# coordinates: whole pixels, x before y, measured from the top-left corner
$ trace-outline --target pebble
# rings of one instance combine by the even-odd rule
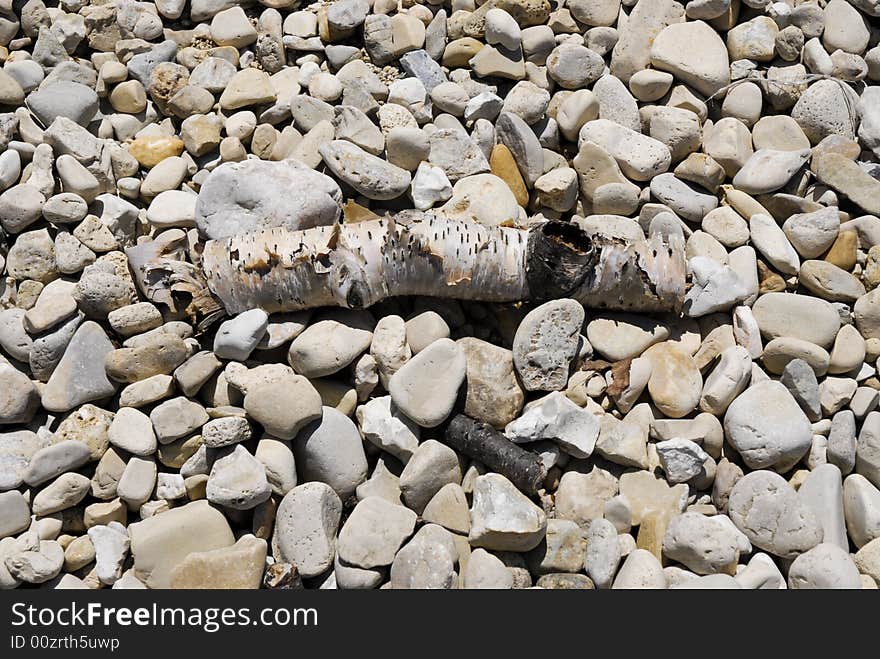
[[[245,418],[237,416],[227,416],[209,420],[202,427],[202,435],[205,446],[209,448],[219,448],[247,441],[252,437],[252,431],[250,425]]]
[[[419,445],[420,430],[418,425],[402,413],[392,401],[391,396],[382,396],[371,400],[357,408],[356,416],[362,433],[365,439],[385,451],[389,453],[406,465]]]
[[[686,439],[670,439],[656,444],[656,449],[660,463],[670,483],[681,483],[689,481],[701,472],[704,464],[710,457],[696,443]]]
[[[157,477],[157,466],[152,458],[146,459],[132,456],[127,463],[117,485],[117,494],[121,500],[131,508],[135,510],[148,501],[155,488]]]
[[[128,554],[130,546],[130,540],[128,531],[123,525],[112,520],[109,524],[92,526],[88,531],[88,536],[94,546],[97,577],[102,584],[112,585],[122,577],[123,564]]]
[[[263,573],[266,566],[267,545],[266,540],[247,534],[238,539],[235,545],[203,552],[192,552],[171,573],[171,587],[175,589],[256,589],[262,587]]]
[[[169,332],[159,332],[143,344],[135,347],[125,347],[107,352],[105,359],[106,375],[116,382],[133,383],[158,374],[169,374],[186,360],[188,353],[187,344],[179,337]],[[84,324],[78,332],[88,325]],[[75,334],[72,344],[77,339]]]
[[[345,415],[335,409],[324,406],[321,420],[313,421],[302,429],[294,442],[293,447],[299,474],[306,481],[321,481],[331,486],[343,500],[352,495],[359,484],[366,480],[368,467],[362,440],[355,424]]]
[[[169,587],[171,572],[193,552],[199,552],[233,546],[234,538],[228,523],[222,513],[203,500],[192,502],[128,526],[134,575],[148,587],[153,588]]]
[[[784,385],[771,381],[764,381],[752,385],[729,405],[724,418],[725,436],[751,469],[763,469],[769,467],[784,469],[794,465],[809,449],[812,433],[808,419]]]
[[[848,552],[833,544],[823,542],[797,557],[790,566],[788,577],[788,584],[790,589],[861,589],[861,583],[858,568]]]
[[[667,580],[659,560],[650,552],[643,549],[636,549],[627,555],[612,584],[612,589],[665,589],[667,585]]]
[[[527,551],[534,548],[542,540],[546,533],[547,521],[545,513],[515,488],[511,482],[502,475],[491,473],[479,476],[474,480],[473,501],[471,512],[471,527],[468,538],[472,546],[499,551]]]
[[[567,453],[577,458],[586,458],[591,455],[599,435],[600,421],[595,415],[581,408],[560,392],[554,392],[528,404],[519,418],[507,424],[504,430],[506,436],[512,441],[518,443],[527,443],[544,440],[554,441]]]
[[[391,565],[399,548],[413,533],[417,517],[416,513],[405,507],[392,504],[379,497],[367,497],[357,504],[339,533],[337,544],[337,557],[348,564],[365,569]]]
[[[22,476],[22,480],[29,485],[36,486],[85,464],[91,459],[91,451],[87,445],[75,440],[64,440],[39,449],[31,453],[27,467]],[[27,437],[12,437],[21,442],[27,442]]]
[[[286,373],[281,377],[249,387],[244,399],[243,405],[249,416],[262,425],[265,430],[274,436],[285,440],[294,438],[300,430],[310,423],[319,419],[321,415],[321,397],[307,378],[291,373]]]
[[[318,481],[297,486],[285,494],[278,507],[272,542],[273,553],[278,559],[294,564],[302,577],[309,578],[319,575],[329,568],[333,563],[342,509],[342,503],[331,487]]]
[[[428,524],[420,530],[413,539],[398,551],[391,566],[389,577],[392,589],[450,589],[458,586],[458,576],[454,569],[454,556],[458,558],[448,530]],[[430,538],[425,531],[437,530],[437,535],[448,540],[451,547],[437,542],[435,538]]]
[[[843,501],[847,531],[855,546],[860,548],[880,536],[880,508],[876,507],[880,499],[880,491],[863,476],[859,474],[851,474],[844,479],[843,486]]]
[[[699,575],[727,573],[734,569],[741,553],[745,554],[751,551],[751,544],[746,536],[738,530],[726,515],[707,516],[694,512],[685,512],[670,521],[663,539],[663,556],[682,564]]]
[[[833,305],[823,300],[808,296],[782,293],[767,293],[759,298],[753,308],[754,317],[760,328],[762,335],[770,339],[785,337],[800,339],[824,347],[830,347],[840,327],[840,318]]]
[[[753,545],[774,555],[785,558],[794,558],[821,543],[823,535],[822,528],[813,513],[798,497],[794,489],[779,475],[764,469],[747,474],[737,481],[730,494],[729,507],[730,519],[746,535]]]
[[[29,430],[15,430],[0,434],[0,482],[0,487],[5,490],[13,490],[22,484],[32,456],[43,447],[34,433]]]
[[[218,505],[238,510],[249,510],[264,502],[272,493],[266,475],[266,470],[262,462],[258,461],[242,444],[236,444],[232,453],[216,460],[213,465],[207,481],[206,494],[208,500]]]
[[[372,333],[367,330],[355,327],[350,327],[334,320],[323,320],[311,325],[294,339],[288,351],[288,361],[296,372],[309,378],[320,377],[333,374],[349,365],[370,346]]]
[[[380,200],[394,199],[404,193],[410,184],[411,176],[407,171],[368,153],[354,144],[343,140],[335,140],[319,146],[319,151],[327,167],[343,181],[368,198]]]
[[[458,391],[465,379],[466,373],[466,357],[463,349],[452,340],[442,338],[435,341],[407,362],[390,377],[388,389],[393,403],[408,417],[421,426],[434,427],[443,422],[451,412],[457,398]],[[430,378],[425,377],[430,372]]]
[[[149,417],[160,444],[167,444],[186,436],[199,428],[209,420],[209,416],[203,406],[182,396],[178,396],[162,402],[151,410]]]
[[[153,454],[157,449],[157,440],[150,417],[135,408],[129,407],[122,407],[115,414],[107,432],[107,436],[110,444],[135,455],[146,456]]]
[[[242,313],[220,325],[214,339],[213,352],[219,358],[244,362],[247,359],[262,339],[267,329],[268,323],[268,314],[261,309],[252,309]]]
[[[671,24],[661,30],[654,39],[650,51],[651,64],[654,68],[669,72],[701,93],[707,95],[713,94],[730,82],[728,55],[727,49],[718,34],[707,24],[701,21]],[[692,46],[687,49],[680,49],[676,44],[687,43]]]
[[[807,476],[798,489],[798,496],[813,512],[823,529],[823,542],[836,545],[847,552],[849,547],[844,518],[844,500],[842,476],[840,470],[832,464],[822,464],[816,466]]]
[[[552,391],[564,388],[567,380],[570,363],[577,353],[584,316],[584,311],[580,304],[571,300],[560,300],[546,303],[529,312],[518,327],[513,343],[513,358],[515,367],[526,391]]]
[[[580,131],[578,141],[579,146],[588,141],[594,142],[614,157],[624,174],[633,181],[647,181],[667,171],[671,163],[671,154],[667,146],[659,141],[608,120],[600,118],[586,123]]]
[[[22,494],[15,490],[0,493],[0,538],[5,538],[16,534],[27,529],[31,522],[30,509],[28,502]]]
[[[500,559],[480,547],[472,552],[462,576],[464,589],[488,589],[493,590],[512,589],[514,582],[513,575]]]
[[[17,581],[32,584],[39,584],[47,582],[57,576],[63,567],[64,557],[64,551],[59,543],[53,540],[43,540],[36,537],[34,532],[30,532],[23,537],[18,539],[15,547],[6,558],[5,567],[11,577]]]

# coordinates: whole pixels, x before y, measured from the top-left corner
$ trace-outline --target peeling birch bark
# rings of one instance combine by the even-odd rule
[[[631,242],[600,235],[588,235],[574,224],[551,221],[526,230],[504,227],[488,227],[471,221],[450,219],[430,213],[407,211],[388,218],[295,231],[278,228],[207,242],[202,255],[202,270],[208,286],[230,315],[258,306],[268,312],[292,311],[324,306],[364,308],[389,297],[418,295],[490,302],[537,301],[562,297],[574,298],[586,306],[646,312],[679,310],[685,293],[685,244],[681,229],[656,217],[646,241]]]

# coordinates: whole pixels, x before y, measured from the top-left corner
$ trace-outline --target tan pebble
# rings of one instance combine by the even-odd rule
[[[180,155],[184,148],[184,143],[180,138],[171,136],[147,136],[138,138],[128,145],[128,151],[143,167],[152,168],[166,158]]]
[[[518,204],[524,207],[528,204],[529,198],[529,194],[512,154],[508,148],[502,144],[497,144],[493,149],[490,158],[490,164],[491,172],[506,183],[513,193]]]

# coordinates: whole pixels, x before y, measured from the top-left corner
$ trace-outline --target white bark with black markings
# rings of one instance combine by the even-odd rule
[[[631,242],[599,235],[590,236],[571,223],[547,222],[526,230],[504,227],[489,227],[470,221],[450,219],[435,214],[409,211],[388,218],[295,231],[278,228],[207,242],[202,257],[202,268],[209,288],[232,315],[257,306],[269,312],[291,311],[326,306],[364,308],[391,296],[418,295],[491,302],[510,302],[572,297],[587,306],[640,311],[667,311],[680,309],[685,291],[685,247],[681,229],[656,217],[646,241]]]

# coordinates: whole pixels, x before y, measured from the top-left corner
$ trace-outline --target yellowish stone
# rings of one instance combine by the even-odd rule
[[[348,416],[352,416],[357,405],[357,394],[355,389],[341,382],[327,378],[317,378],[310,381],[321,397],[323,406],[335,408],[342,413]]]
[[[240,538],[234,545],[203,552],[194,552],[187,555],[170,573],[170,588],[175,589],[258,589],[261,583],[267,552],[266,540],[247,535]]]
[[[648,515],[644,516],[640,524],[636,543],[638,548],[649,551],[656,556],[658,560],[662,560],[662,546],[663,540],[670,517],[670,511],[652,511]]]
[[[523,207],[527,207],[529,200],[529,194],[522,177],[510,150],[504,144],[497,144],[493,148],[490,158],[490,167],[492,174],[500,178],[506,183],[513,193],[518,204]]]
[[[450,42],[446,47],[443,55],[442,62],[443,66],[450,68],[460,68],[467,67],[469,62],[479,51],[485,45],[472,37],[464,37]]]
[[[858,235],[856,231],[848,230],[841,231],[823,259],[845,270],[850,271],[856,264],[858,248]]]
[[[128,145],[128,151],[143,167],[152,168],[167,157],[180,156],[184,148],[184,143],[180,138],[172,136],[149,136],[137,138]]]
[[[367,207],[363,206],[352,200],[347,200],[342,206],[344,223],[355,223],[369,220],[378,219],[377,215]]]

